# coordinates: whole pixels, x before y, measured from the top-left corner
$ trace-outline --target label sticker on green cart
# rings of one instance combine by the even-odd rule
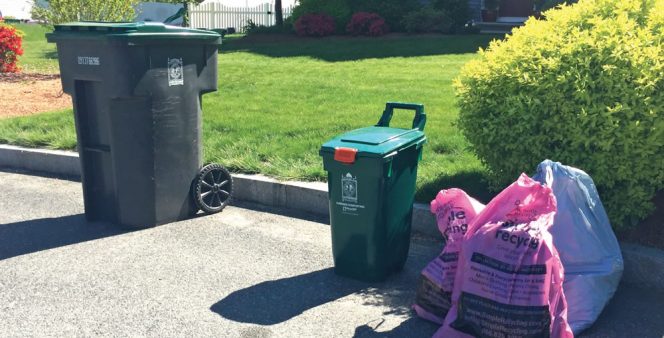
[[[353,176],[349,172],[341,177],[341,196],[342,202],[337,201],[336,204],[340,207],[343,214],[353,215],[355,216],[359,215],[358,211],[366,206],[357,204],[358,202],[358,185],[357,178]]]
[[[358,199],[357,190],[357,181],[356,177],[354,177],[348,172],[344,177],[343,175],[341,180],[342,184],[342,201],[345,202],[357,203]]]

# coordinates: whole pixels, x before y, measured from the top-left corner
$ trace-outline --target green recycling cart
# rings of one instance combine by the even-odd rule
[[[320,151],[328,176],[329,202],[335,272],[340,275],[366,281],[382,281],[391,274],[401,270],[407,258],[410,240],[411,222],[418,165],[426,139],[423,131],[426,121],[426,115],[422,104],[398,103],[389,102],[377,125],[351,131],[331,139],[323,145]],[[394,109],[407,109],[415,112],[412,129],[389,128]]]

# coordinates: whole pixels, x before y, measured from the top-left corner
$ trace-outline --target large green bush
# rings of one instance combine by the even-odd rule
[[[470,13],[468,5],[468,0],[431,0],[431,6],[435,9],[441,10],[447,13],[453,22],[453,27],[455,30],[459,30],[467,23],[470,18]]]
[[[593,177],[614,226],[618,228],[631,225],[648,215],[653,207],[651,200],[657,190],[664,188],[664,41],[664,0],[581,0],[577,4],[546,12],[546,21],[532,19],[504,40],[492,42],[486,51],[480,51],[478,59],[467,64],[455,82],[460,110],[459,127],[471,143],[478,156],[490,170],[495,188],[515,180],[520,172],[532,172],[540,161],[547,158],[583,169]]]
[[[404,16],[411,12],[422,8],[422,2],[418,0],[347,0],[349,3],[353,12],[369,12],[376,13],[383,17],[392,31],[404,31],[404,27],[402,23]]]
[[[353,12],[352,12],[347,0],[299,0],[288,21],[295,23],[301,16],[308,14],[326,14],[334,18],[338,33],[343,33],[346,26],[350,19]]]
[[[403,31],[402,20],[405,14],[423,7],[419,0],[299,0],[292,13],[290,21],[295,22],[301,16],[305,14],[320,13],[325,13],[335,18],[335,22],[339,33],[343,33],[343,30],[349,22],[352,14],[359,12],[365,12],[376,13],[383,17],[392,31]]]
[[[443,33],[448,33],[453,29],[454,21],[446,11],[427,8],[424,8],[419,10],[411,12],[404,16],[402,23],[406,32],[411,33],[426,33],[430,32]]]

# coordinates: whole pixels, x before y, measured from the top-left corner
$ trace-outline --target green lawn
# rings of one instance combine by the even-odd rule
[[[311,180],[326,180],[318,150],[324,141],[341,132],[376,124],[386,101],[420,102],[425,105],[428,119],[425,131],[429,139],[419,171],[417,200],[428,201],[442,188],[457,186],[486,201],[490,195],[484,182],[486,171],[468,147],[468,143],[455,126],[457,116],[452,81],[463,64],[473,58],[478,47],[487,45],[493,36],[454,36],[427,35],[423,36],[393,36],[382,38],[359,38],[337,37],[321,39],[305,39],[277,37],[244,38],[232,37],[225,40],[219,59],[219,91],[203,96],[205,161],[221,162],[235,172],[264,174],[284,179]],[[75,149],[75,135],[71,110],[30,117],[0,120],[0,143],[63,149]],[[410,127],[412,112],[396,111],[393,126]]]
[[[19,62],[24,72],[35,73],[58,73],[59,69],[55,44],[46,43],[45,34],[51,30],[37,24],[15,24],[14,26],[25,34],[23,40],[24,55],[19,58]]]

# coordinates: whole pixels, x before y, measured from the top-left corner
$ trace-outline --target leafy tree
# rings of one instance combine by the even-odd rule
[[[183,4],[184,8],[183,15],[183,26],[189,26],[189,5],[192,4],[199,4],[206,0],[159,0],[158,2],[166,3],[179,4]]]
[[[34,1],[34,5],[32,11],[32,17],[45,22],[49,25],[78,21],[131,21],[135,16],[135,11],[134,7],[140,0],[49,0],[47,1]]]

